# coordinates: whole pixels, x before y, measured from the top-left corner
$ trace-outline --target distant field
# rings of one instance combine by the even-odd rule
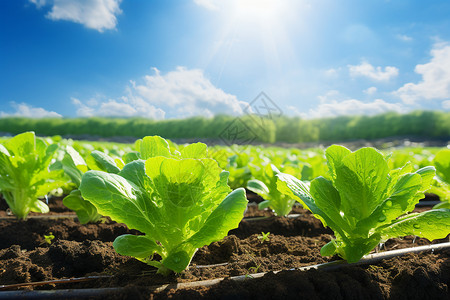
[[[225,146],[217,145],[208,148],[208,155],[216,160],[222,168],[230,172],[230,185],[234,188],[245,186],[246,181],[256,176],[261,165],[273,164],[281,169],[288,167],[296,172],[299,177],[305,180],[311,180],[319,176],[327,176],[327,169],[324,151],[325,147],[319,147],[304,149],[300,149],[293,147],[239,145]],[[107,154],[117,161],[123,160],[125,155],[136,150],[134,143],[122,143],[95,141],[77,141],[56,136],[44,138],[47,144],[57,143],[60,153],[59,157],[64,156],[65,150],[68,146],[73,147],[86,161],[94,149]],[[420,144],[414,144],[403,143],[393,147],[388,147],[381,150],[382,147],[377,147],[386,155],[390,155],[390,168],[398,168],[410,162],[415,170],[427,166],[432,165],[432,161],[436,153],[440,150],[447,148],[446,145],[438,147],[425,147]],[[171,149],[175,151],[181,151],[185,145],[169,141]],[[343,144],[355,150],[367,145],[361,143]],[[10,138],[2,136],[0,143],[4,142]],[[395,145],[388,143],[384,146]]]

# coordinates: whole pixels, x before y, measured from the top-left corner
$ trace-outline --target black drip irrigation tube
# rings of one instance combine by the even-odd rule
[[[128,288],[94,288],[92,289],[66,289],[58,290],[36,291],[10,291],[0,292],[0,299],[12,299],[10,300],[19,299],[37,299],[41,300],[50,299],[98,299],[119,294],[127,292]]]
[[[278,217],[274,215],[275,216],[264,216],[246,217],[241,220],[243,221],[250,222],[255,221],[259,221],[271,219],[278,218]],[[285,216],[286,218],[293,219],[300,217],[303,214],[289,214]]]
[[[26,220],[27,219],[61,219],[70,218],[74,219],[78,217],[77,216],[75,213],[68,213],[66,214],[54,214],[44,215],[46,214],[39,215],[35,215],[27,216]],[[10,216],[0,217],[0,221],[5,220],[10,220],[14,221],[19,219],[13,215]]]
[[[125,287],[119,287],[115,288],[103,288],[81,289],[68,289],[40,291],[0,291],[0,299],[77,299],[90,298],[88,299],[102,298],[114,295],[123,294],[129,296],[134,292],[138,292],[135,288]],[[450,242],[395,250],[366,255],[360,261],[350,264],[343,260],[334,261],[326,263],[285,270],[271,272],[276,274],[282,271],[305,271],[313,269],[328,271],[335,270],[345,266],[351,266],[364,265],[376,263],[382,260],[411,253],[440,250],[450,248]],[[192,288],[201,286],[206,287],[215,285],[226,278],[218,278],[216,279],[191,282],[167,284],[148,287],[153,292],[161,292],[172,289]],[[243,275],[231,277],[227,277],[228,280],[241,281],[264,277],[268,272],[262,272],[249,275]],[[33,283],[28,284],[33,286]]]

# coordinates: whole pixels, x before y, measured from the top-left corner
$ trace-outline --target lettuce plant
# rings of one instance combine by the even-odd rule
[[[244,189],[238,189],[230,193],[231,189],[227,185],[228,173],[219,168],[216,161],[207,157],[206,145],[200,143],[188,145],[179,151],[170,148],[168,143],[160,137],[146,137],[137,144],[141,159],[134,160],[126,164],[121,171],[116,174],[99,171],[88,171],[83,175],[80,187],[81,195],[95,206],[100,214],[107,216],[118,222],[125,223],[129,228],[138,230],[145,235],[124,235],[117,237],[113,244],[116,251],[120,254],[134,257],[150,265],[157,267],[159,273],[167,274],[171,271],[180,272],[186,269],[198,248],[221,239],[232,229],[237,227],[247,206],[247,202]],[[153,259],[156,253],[160,257],[159,261]]]
[[[34,132],[26,132],[9,139],[0,146],[0,191],[12,212],[18,219],[25,219],[29,212],[35,212],[46,213],[50,210],[46,204],[38,199],[38,197],[46,196],[50,191],[58,187],[62,184],[60,171],[49,171],[49,166],[58,147],[56,144],[47,145],[41,138],[36,138]]]
[[[63,199],[63,204],[71,210],[75,211],[81,224],[92,223],[99,221],[102,216],[97,211],[96,207],[82,197],[78,188],[81,183],[82,175],[89,170],[100,170],[113,173],[118,173],[120,170],[115,161],[110,157],[104,153],[96,150],[90,153],[86,162],[77,151],[70,146],[66,146],[66,152],[63,159],[52,166],[53,169],[62,169],[71,180],[76,187],[70,194]]]
[[[439,196],[441,203],[437,204],[434,208],[450,208],[450,149],[443,149],[438,152],[433,160],[433,163],[436,168],[436,179],[432,187],[429,192],[433,193]]]
[[[432,167],[425,167],[413,173],[410,163],[399,169],[389,170],[387,160],[376,150],[372,148],[365,148],[352,152],[345,147],[333,145],[326,150],[327,163],[329,168],[329,179],[319,177],[313,180],[309,187],[303,182],[288,174],[279,174],[278,186],[281,191],[295,197],[318,218],[327,226],[333,230],[336,238],[325,245],[321,250],[321,254],[325,256],[337,254],[350,262],[356,262],[373,249],[377,244],[390,238],[411,235],[421,236],[430,240],[446,237],[450,232],[450,210],[446,209],[433,210],[417,214],[408,212],[412,211],[420,199],[424,197],[424,193],[430,186],[436,170]]]
[[[268,186],[262,181],[257,179],[253,179],[248,181],[247,185],[247,189],[259,195],[265,199],[265,200],[258,204],[258,209],[270,208],[278,216],[286,216],[291,211],[294,204],[296,200],[289,196],[280,192],[277,188],[277,178],[275,175],[280,172],[274,165],[270,164],[264,167],[264,171],[262,175],[262,179],[268,184]]]
[[[247,182],[251,179],[251,172],[249,168],[249,164],[252,158],[248,153],[244,152],[239,152],[235,154],[228,157],[228,164],[225,169],[229,172],[229,184],[231,188],[245,187]]]

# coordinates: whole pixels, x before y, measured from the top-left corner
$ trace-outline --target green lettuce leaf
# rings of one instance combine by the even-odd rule
[[[144,138],[138,147],[143,158],[149,157],[145,160],[135,160],[129,163],[117,174],[94,170],[86,172],[83,176],[80,188],[83,197],[91,202],[97,209],[100,214],[111,217],[115,221],[126,224],[129,228],[140,230],[146,237],[119,237],[114,244],[118,253],[133,256],[158,268],[158,272],[166,274],[169,269],[179,273],[187,267],[198,248],[221,239],[232,229],[237,227],[246,208],[247,202],[244,189],[239,189],[231,193],[227,184],[228,172],[222,171],[214,160],[200,157],[205,154],[206,145],[194,144],[179,151],[171,151],[167,143],[157,138]],[[162,258],[159,263],[152,260],[153,253],[158,253]],[[143,149],[147,147],[157,147],[154,149]]]
[[[47,213],[49,210],[48,206],[37,198],[45,196],[52,190],[59,187],[63,184],[61,170],[49,170],[49,166],[53,158],[58,147],[56,144],[47,145],[42,139],[36,138],[34,132],[25,132],[14,137],[6,141],[0,148],[0,190],[13,214],[19,219],[25,219],[29,212],[34,212]]]
[[[450,208],[450,149],[443,149],[438,152],[433,160],[433,163],[436,168],[437,177],[429,191],[431,193],[433,193],[439,196],[441,203],[437,204],[434,208]]]
[[[86,161],[81,156],[74,148],[66,145],[65,154],[62,160],[57,164],[52,165],[53,169],[62,169],[66,175],[70,178],[77,188],[80,186],[83,174],[89,170],[89,169],[100,170],[107,172],[116,173],[120,172],[121,161],[115,160],[103,152],[95,150],[91,152]],[[102,216],[102,215],[98,213],[96,207],[82,197],[80,191],[77,189],[73,191],[63,199],[63,204],[70,209],[76,212],[78,219],[82,224],[98,222]]]
[[[109,156],[103,152],[97,150],[93,150],[90,154],[87,159],[87,165],[90,170],[99,170],[104,171],[110,173],[114,173],[116,174],[121,171],[114,159]]]
[[[63,199],[63,204],[70,209],[76,212],[78,219],[81,224],[94,223],[100,220],[103,215],[98,214],[96,207],[92,205],[89,201],[87,201],[81,196],[81,192],[78,189],[74,190],[68,195]]]
[[[430,240],[446,238],[450,231],[450,209],[435,209],[421,213],[415,214],[410,214],[403,218],[401,218],[395,222],[381,229],[381,234],[383,239],[386,240],[390,238],[409,235],[413,235],[429,239]]]
[[[364,255],[368,253],[380,242],[388,238],[413,234],[427,238],[431,240],[444,237],[450,233],[449,221],[450,217],[448,210],[435,211],[418,214],[404,215],[412,211],[420,199],[424,197],[424,192],[430,188],[435,172],[434,167],[425,167],[413,173],[410,163],[399,169],[389,170],[387,158],[375,149],[371,148],[363,148],[353,152],[341,146],[333,145],[326,150],[326,154],[330,180],[320,177],[313,180],[309,186],[289,174],[278,174],[279,181],[278,188],[281,192],[294,195],[301,204],[308,209],[327,226],[331,228],[335,233],[336,238],[324,246],[321,251],[322,255],[330,255],[337,254],[351,262],[356,262]],[[438,221],[433,223],[433,217]]]
[[[441,179],[442,180],[450,184],[450,149],[443,149],[438,152],[433,160],[433,162],[436,168],[437,174]]]
[[[266,200],[258,204],[259,209],[269,208],[278,216],[284,216],[288,215],[296,201],[296,200],[290,197],[286,194],[281,193],[277,188],[277,179],[276,174],[281,173],[273,164],[268,164],[264,167],[259,168],[258,172],[252,171],[258,179],[252,179],[247,182],[247,189],[259,195]]]

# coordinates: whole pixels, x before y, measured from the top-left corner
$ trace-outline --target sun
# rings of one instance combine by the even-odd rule
[[[236,0],[232,2],[232,15],[236,21],[244,21],[253,22],[253,21],[270,23],[282,16],[283,12],[287,7],[288,1],[272,0]]]
[[[220,73],[232,64],[236,70],[248,70],[252,68],[258,68],[273,77],[283,73],[283,65],[295,63],[295,54],[293,50],[291,33],[294,27],[298,32],[304,18],[303,1],[296,0],[218,0],[212,3],[217,4],[216,11],[220,12],[220,17],[216,18],[213,22],[220,20],[221,24],[217,37],[206,64],[220,62]]]

